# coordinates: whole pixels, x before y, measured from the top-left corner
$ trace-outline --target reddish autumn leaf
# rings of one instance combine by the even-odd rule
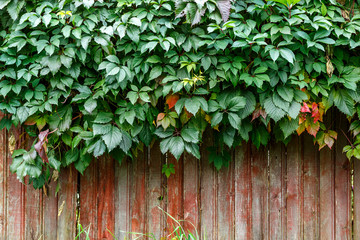
[[[299,126],[296,131],[297,131],[297,134],[300,135],[305,131],[306,127],[305,126],[305,122],[301,122],[303,123],[299,123]]]
[[[300,112],[304,113],[309,112],[307,113],[311,113],[311,112],[308,105],[306,105],[308,104],[304,102],[302,108],[301,106]]]
[[[34,146],[34,147],[36,151],[39,155],[42,158],[43,162],[48,162],[48,158],[46,152],[46,144],[48,141],[47,136],[48,136],[50,132],[48,128],[47,130],[40,132],[39,137],[38,135],[39,140]]]
[[[329,133],[326,133],[324,136],[324,143],[331,149],[334,144],[335,140],[331,137]]]
[[[258,109],[255,109],[252,115],[252,119],[251,122],[258,118],[258,117],[262,116],[264,120],[265,119],[266,119],[267,114],[265,110],[260,108],[256,108]]]
[[[320,126],[320,122],[316,122],[316,123],[308,119],[306,122],[306,130],[307,130],[309,134],[314,135],[312,136],[316,137],[318,130],[319,132]]]
[[[24,125],[26,125],[31,126],[36,124],[37,118],[38,117],[33,116],[29,117],[25,122]]]
[[[179,95],[177,94],[173,94],[175,95],[168,95],[166,98],[166,104],[168,104],[169,108],[170,109],[174,107],[176,103],[179,99]]]
[[[165,115],[165,113],[159,113],[157,117],[157,125],[158,127],[161,123],[161,120],[164,119]]]

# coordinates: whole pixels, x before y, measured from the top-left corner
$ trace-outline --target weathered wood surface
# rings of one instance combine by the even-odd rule
[[[249,144],[244,144],[231,153],[232,159],[228,167],[218,171],[208,163],[209,153],[206,149],[213,142],[210,136],[206,137],[201,149],[201,161],[186,153],[178,162],[172,156],[161,154],[158,142],[138,153],[138,159],[124,159],[121,165],[115,160],[105,157],[94,160],[83,175],[79,175],[72,166],[61,171],[58,182],[52,181],[46,189],[34,190],[29,186],[19,183],[15,175],[10,173],[11,155],[8,145],[8,135],[3,131],[0,140],[0,239],[74,239],[77,234],[77,216],[82,226],[89,229],[91,239],[113,239],[112,234],[118,239],[134,239],[142,235],[132,233],[153,234],[158,239],[166,239],[177,225],[162,209],[181,221],[184,229],[198,235],[203,239],[235,240],[242,239],[360,239],[360,161],[349,162],[341,151],[347,139],[340,134],[334,150],[324,149],[320,151],[313,143],[311,137],[294,138],[287,146],[271,142],[267,148],[261,147],[257,149]],[[161,172],[163,163],[174,163],[176,174],[167,178]],[[345,127],[346,122],[335,122],[338,132]],[[351,199],[352,193],[354,200],[353,209]],[[138,239],[148,239],[144,236]],[[60,189],[56,195],[56,188]]]

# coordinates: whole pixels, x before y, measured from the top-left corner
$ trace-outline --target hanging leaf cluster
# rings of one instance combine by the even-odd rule
[[[14,151],[11,169],[22,180],[28,175],[36,188],[49,181],[51,171],[73,164],[82,174],[93,158],[108,154],[120,161],[125,157],[134,158],[145,147],[159,139],[161,152],[171,154],[179,159],[185,151],[200,159],[199,147],[202,143],[205,130],[212,129],[215,141],[210,160],[218,169],[230,162],[229,151],[244,141],[250,141],[257,147],[267,144],[271,139],[287,143],[293,134],[310,133],[321,148],[327,145],[331,148],[338,135],[331,127],[324,124],[323,116],[333,106],[352,119],[351,129],[356,141],[344,149],[350,157],[360,157],[360,125],[358,120],[360,96],[360,63],[359,46],[360,16],[357,4],[342,5],[333,0],[289,0],[285,1],[245,0],[238,1],[222,0],[195,0],[181,1],[159,0],[51,0],[45,1],[1,0],[0,8],[0,110],[3,114],[0,123],[0,128],[22,127],[33,143],[31,149]],[[174,172],[170,166],[164,166],[164,172],[168,175]]]

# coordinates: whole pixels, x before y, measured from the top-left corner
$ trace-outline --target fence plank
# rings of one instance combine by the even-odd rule
[[[268,188],[267,183],[268,179],[267,170],[268,162],[267,164],[268,156],[267,148],[261,147],[258,151],[253,145],[252,150],[252,166],[251,170],[252,192],[252,235],[253,239],[267,239],[268,221]]]
[[[319,195],[318,157],[318,146],[313,145],[313,140],[310,135],[306,135],[302,138],[303,152],[303,157],[304,167],[303,171],[304,179],[304,214],[303,218],[304,230],[304,239],[318,239],[319,237],[318,203]]]
[[[114,197],[115,185],[115,160],[107,156],[98,159],[98,169],[99,175],[97,193],[97,229],[97,239],[110,239],[115,232],[115,217],[114,213],[115,209]]]
[[[98,160],[94,158],[86,170],[83,175],[80,176],[80,223],[82,227],[90,230],[89,235],[90,239],[94,239],[97,234],[97,208],[96,204],[97,178],[97,174],[98,174],[97,170]],[[85,238],[85,236],[82,237]]]
[[[168,164],[174,164],[175,168],[175,173],[170,176],[167,181],[167,212],[174,218],[178,220],[183,220],[183,156],[178,160],[170,154],[168,156]],[[174,227],[177,227],[177,225],[169,216],[167,219],[167,234],[171,234],[174,230]]]
[[[44,240],[51,239],[56,239],[57,235],[57,228],[54,226],[57,226],[58,204],[58,199],[56,194],[55,196],[56,190],[57,182],[56,182],[52,180],[51,181],[48,186],[47,191],[47,197],[44,193],[43,198],[43,223],[42,221],[43,227],[43,238]]]
[[[360,161],[357,159],[352,159],[352,160],[354,164],[354,179],[353,183],[354,195],[354,200],[353,198],[354,204],[354,238],[352,239],[360,239]]]
[[[26,185],[25,188],[25,239],[38,239],[40,238],[42,233],[41,229],[42,225],[42,192],[39,190],[34,189],[32,185]]]
[[[128,159],[123,159],[121,164],[115,163],[115,203],[116,201],[115,210],[115,236],[119,239],[126,239],[131,237],[126,233],[131,231],[131,216],[130,212],[131,208],[130,203],[132,187],[131,180],[131,175],[132,169]]]
[[[334,237],[334,233],[335,225],[334,227],[335,212],[334,207],[335,209],[334,186],[334,161],[332,152],[327,148],[323,148],[320,152],[320,190],[319,197],[320,205],[319,203],[320,209],[320,240],[333,240],[335,236]]]
[[[235,232],[234,225],[234,215],[235,209],[234,202],[235,204],[234,193],[235,189],[234,188],[234,171],[235,163],[233,153],[232,158],[229,164],[229,167],[223,167],[218,173],[218,188],[217,195],[218,193],[217,200],[217,212],[218,210],[217,216],[218,240],[233,240],[235,236],[234,237]]]
[[[303,195],[302,194],[302,181],[301,177],[302,163],[301,157],[300,138],[294,138],[289,144],[287,148],[287,197],[286,201],[287,213],[287,235],[286,239],[302,239],[301,232],[301,226],[302,214],[301,204]]]
[[[271,147],[269,163],[269,192],[270,190],[269,199],[269,226],[268,239],[284,239],[283,233],[282,229],[283,225],[282,219],[285,214],[284,212],[285,208],[284,209],[285,197],[282,192],[283,182],[283,163],[284,159],[283,152],[283,146],[280,144],[272,144]]]
[[[6,223],[7,219],[6,210],[6,203],[7,193],[6,189],[7,183],[7,135],[5,130],[1,130],[3,131],[0,131],[0,202],[0,237],[1,239],[5,239],[6,235]],[[1,119],[2,115],[0,112],[0,117]]]
[[[195,157],[191,155],[186,153],[184,156],[184,174],[183,178],[184,184],[184,192],[183,196],[184,200],[184,218],[185,222],[184,222],[183,226],[186,232],[190,232],[195,235],[199,226],[199,174],[198,176],[199,171],[198,167],[199,161]]]
[[[200,209],[201,217],[201,239],[217,239],[216,224],[216,177],[216,171],[212,165],[210,165],[208,160],[209,154],[207,147],[212,146],[212,136],[206,131],[203,138],[204,142],[201,149],[201,173],[200,177],[201,191],[201,211]]]
[[[336,198],[335,205],[335,239],[351,239],[351,207],[350,200],[351,196],[350,185],[350,166],[349,161],[346,157],[342,152],[342,148],[348,143],[346,137],[342,132],[347,132],[348,125],[344,117],[340,119],[336,119],[337,130],[338,134],[338,138],[335,144],[336,147],[335,152],[335,200]]]
[[[8,160],[7,173],[8,177],[7,182],[7,204],[6,202],[7,210],[7,219],[6,223],[7,227],[6,234],[6,239],[24,239],[25,231],[25,185],[19,182],[16,175],[11,173],[9,167],[12,163],[10,150],[7,151],[8,156]]]
[[[146,224],[146,215],[147,217],[146,208],[146,175],[145,171],[147,162],[147,155],[146,157],[147,150],[144,150],[144,152],[139,152],[139,157],[133,161],[133,183],[132,187],[133,189],[131,199],[132,203],[131,222],[131,232],[135,232],[144,234],[147,233]]]
[[[57,239],[74,239],[76,232],[76,205],[77,183],[77,172],[73,166],[71,166],[62,170],[59,179],[60,187],[58,201],[59,211],[58,215],[57,230]]]
[[[147,220],[148,228],[151,233],[153,233],[156,239],[160,239],[162,236],[162,232],[164,227],[163,222],[164,214],[158,207],[164,208],[164,198],[163,194],[164,194],[162,186],[162,178],[163,176],[161,172],[162,170],[162,156],[159,145],[159,142],[156,142],[150,150],[150,154],[148,160],[148,193],[147,202],[148,206],[147,207],[148,211]]]
[[[243,143],[242,147],[237,147],[235,151],[235,225],[235,239],[251,239],[251,215],[250,188],[251,190],[250,173],[251,149],[250,144]]]

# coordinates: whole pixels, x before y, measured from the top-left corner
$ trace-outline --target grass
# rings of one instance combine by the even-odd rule
[[[191,231],[186,232],[181,224],[186,221],[184,220],[178,220],[162,209],[162,208],[158,207],[160,211],[161,211],[172,220],[172,224],[174,224],[173,229],[173,231],[168,235],[159,239],[157,239],[153,233],[145,233],[131,232],[121,231],[129,235],[131,235],[133,240],[139,240],[144,238],[154,240],[164,240],[168,239],[175,240],[200,240],[198,233],[195,226],[190,221],[190,224],[194,227],[195,231],[195,233],[189,232]],[[91,240],[89,236],[90,232],[90,225],[84,228],[80,223],[79,221],[77,227],[78,233],[75,239],[76,240],[80,239],[85,237],[86,240]],[[115,240],[120,240],[108,229],[107,229],[110,234],[112,235]],[[124,240],[128,239],[125,236]]]

